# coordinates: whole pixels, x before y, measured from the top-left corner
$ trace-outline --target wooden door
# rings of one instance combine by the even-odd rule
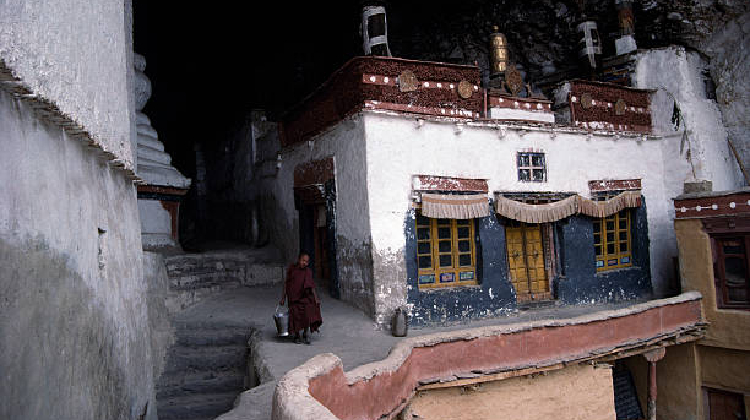
[[[521,227],[508,227],[506,230],[506,245],[508,257],[509,270],[512,283],[516,290],[517,295],[524,295],[529,293],[528,277],[527,272],[523,236],[523,232]]]
[[[549,287],[549,282],[545,267],[545,261],[544,248],[541,225],[513,222],[506,227],[506,244],[511,281],[515,287],[518,301],[538,300],[551,298]]]
[[[708,420],[746,420],[745,408],[743,395],[741,394],[715,389],[706,389],[706,395],[708,399],[708,412],[706,416]]]

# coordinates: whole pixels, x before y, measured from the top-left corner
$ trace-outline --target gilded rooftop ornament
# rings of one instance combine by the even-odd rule
[[[404,70],[398,78],[399,86],[401,92],[408,92],[415,91],[417,88],[419,83],[418,80],[413,72],[409,70]]]
[[[458,85],[458,92],[461,98],[467,99],[470,98],[473,94],[473,85],[469,82],[465,80],[462,80]]]
[[[523,88],[523,81],[520,73],[517,68],[515,64],[511,64],[507,66],[507,70],[505,74],[506,78],[506,85],[510,91],[511,95],[515,97],[518,95]]]
[[[586,92],[581,95],[581,104],[584,109],[592,108],[593,104],[593,99],[590,93]]]

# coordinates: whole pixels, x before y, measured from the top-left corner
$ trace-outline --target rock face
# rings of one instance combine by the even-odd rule
[[[186,189],[190,186],[191,180],[185,177],[175,168],[171,164],[171,157],[164,150],[163,144],[159,141],[157,132],[153,128],[149,119],[142,111],[151,95],[151,83],[144,73],[146,66],[146,58],[136,53],[135,58],[136,75],[135,82],[135,96],[137,116],[137,172],[149,185],[164,186]]]

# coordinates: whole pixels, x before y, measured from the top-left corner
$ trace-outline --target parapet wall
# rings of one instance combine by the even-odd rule
[[[613,311],[603,311],[565,320],[551,320],[463,330],[405,339],[393,348],[386,359],[359,367],[349,372],[343,372],[341,360],[333,354],[321,354],[287,373],[278,383],[273,401],[273,420],[317,419],[322,420],[345,419],[349,420],[393,418],[405,407],[419,385],[455,381],[462,377],[477,380],[499,380],[507,372],[521,370],[530,371],[591,360],[653,345],[666,345],[687,340],[691,333],[697,334],[702,324],[700,293],[688,293],[672,298],[652,301]]]

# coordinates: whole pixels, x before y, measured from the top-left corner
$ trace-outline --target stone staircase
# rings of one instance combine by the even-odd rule
[[[171,313],[175,313],[196,303],[207,296],[222,290],[244,286],[268,285],[282,282],[285,272],[285,265],[282,261],[277,250],[270,248],[218,251],[195,254],[185,254],[166,257],[165,261],[170,282],[167,306]]]
[[[630,371],[626,368],[614,369],[613,376],[613,382],[615,401],[616,420],[638,420],[644,418],[642,414],[638,399],[635,385]]]
[[[235,400],[241,392],[255,385],[253,372],[247,368],[249,355],[248,340],[252,332],[250,328],[207,323],[183,322],[177,321],[175,326],[176,334],[176,342],[169,353],[165,370],[157,383],[158,420],[197,420],[212,419],[232,409]]]

